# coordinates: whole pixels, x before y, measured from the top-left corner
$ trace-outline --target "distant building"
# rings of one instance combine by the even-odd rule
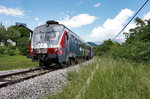
[[[22,26],[26,27],[27,25],[24,23],[16,22],[17,27],[18,26]]]

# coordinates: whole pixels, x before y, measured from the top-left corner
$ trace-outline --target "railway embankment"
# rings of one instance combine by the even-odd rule
[[[51,97],[53,95],[57,94],[63,90],[64,86],[66,86],[68,82],[67,76],[69,71],[79,71],[81,66],[81,69],[83,65],[86,66],[88,66],[89,63],[93,62],[93,60],[89,60],[91,61],[84,62],[80,64],[73,66],[58,70],[47,73],[43,75],[32,78],[28,80],[23,81],[9,86],[1,88],[0,91],[0,98],[26,98],[24,99],[31,98],[29,99],[44,98]],[[18,68],[18,70],[2,71],[1,70],[0,74],[8,74],[14,72],[24,71],[24,69],[19,70]]]

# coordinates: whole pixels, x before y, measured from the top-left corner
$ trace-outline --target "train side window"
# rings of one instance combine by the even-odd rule
[[[77,39],[75,39],[75,43],[77,44]]]
[[[71,36],[71,42],[75,41],[74,40],[74,38],[72,34]]]
[[[68,34],[69,33],[65,32],[65,38],[63,40],[64,43],[67,43],[68,41]]]
[[[68,42],[69,39],[68,32],[66,32],[66,39]]]

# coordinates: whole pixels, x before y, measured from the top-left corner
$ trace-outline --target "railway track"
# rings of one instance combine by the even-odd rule
[[[22,81],[27,80],[31,78],[35,78],[34,77],[42,75],[50,72],[55,70],[57,69],[50,69],[44,70],[40,68],[32,68],[34,69],[29,69],[24,71],[12,73],[4,75],[1,75],[0,78],[0,88],[5,87],[9,85],[11,85]]]

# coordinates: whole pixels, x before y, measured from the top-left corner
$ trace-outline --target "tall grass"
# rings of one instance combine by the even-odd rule
[[[116,60],[103,58],[99,62],[99,68],[96,73],[93,79],[90,83],[90,85],[87,89],[85,94],[82,95],[82,99],[102,98],[107,99],[149,99],[150,97],[150,73],[150,68],[146,68],[149,69],[149,70],[145,70],[145,67],[139,64],[139,65],[132,64],[127,62],[127,61]]]
[[[130,63],[126,61],[119,60],[115,60],[107,57],[101,57],[94,62],[93,65],[97,65],[96,64],[99,66],[93,77],[90,81],[89,85],[87,85],[85,90],[81,93],[81,97],[78,98],[85,99],[150,99],[150,68],[149,66],[145,66],[141,64],[136,64]],[[57,97],[66,99],[75,98],[77,95],[78,97],[79,92],[82,88],[86,81],[90,76],[89,71],[85,72],[81,72],[72,75],[78,75],[78,78],[72,76],[73,78],[71,79],[73,79],[61,94],[57,95]],[[74,95],[69,96],[68,92],[73,91],[75,92],[78,91],[77,93],[74,93]],[[77,81],[75,80],[78,79],[78,85],[74,86],[72,82],[73,82]],[[81,75],[86,75],[87,72],[88,77],[82,77]],[[84,78],[83,83],[81,83],[79,82]],[[89,69],[91,68],[89,65]],[[84,68],[83,71],[85,70]],[[64,97],[59,97],[62,96]]]

